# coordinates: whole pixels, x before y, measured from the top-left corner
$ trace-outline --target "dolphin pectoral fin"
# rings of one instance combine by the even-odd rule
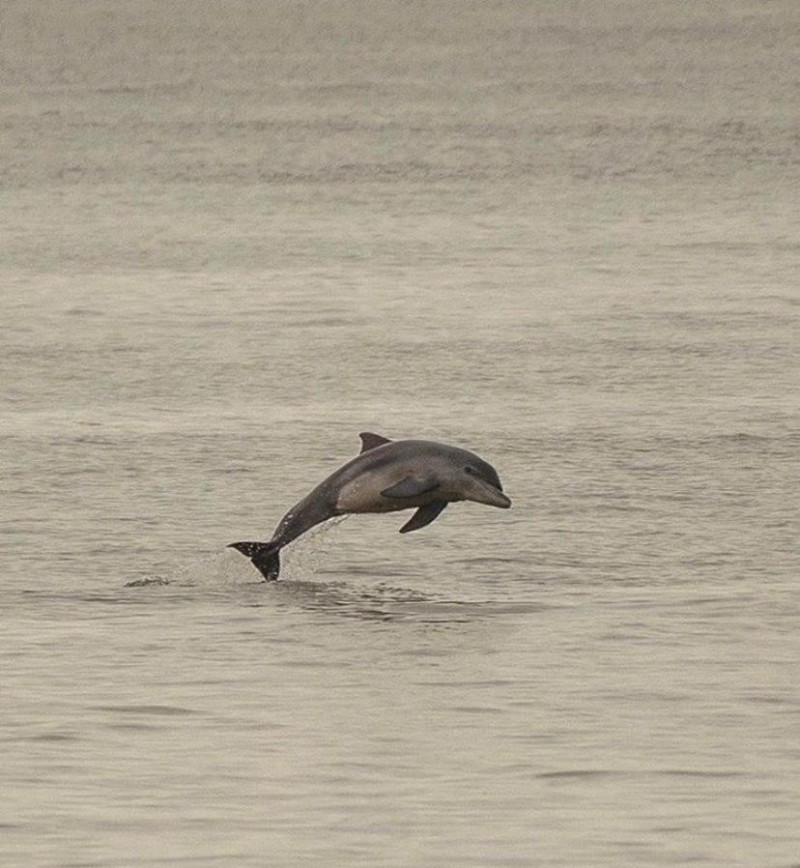
[[[408,476],[391,486],[381,491],[381,495],[385,497],[398,499],[413,498],[434,490],[438,487],[438,483],[434,479]]]
[[[362,442],[361,454],[385,444],[392,442],[389,439],[377,434],[369,432],[363,432],[359,434],[359,436]]]
[[[409,521],[400,528],[400,533],[407,533],[421,528],[429,524],[434,521],[447,505],[447,501],[435,500],[416,510],[416,511]]]

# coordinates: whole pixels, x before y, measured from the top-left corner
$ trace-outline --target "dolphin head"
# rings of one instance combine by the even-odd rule
[[[496,470],[490,464],[471,453],[465,453],[465,459],[457,471],[457,484],[461,499],[480,503],[501,508],[508,508],[512,505],[510,498],[503,493],[503,488]]]

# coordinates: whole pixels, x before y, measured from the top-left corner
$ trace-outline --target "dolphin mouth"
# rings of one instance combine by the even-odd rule
[[[490,504],[501,508],[506,509],[511,507],[512,503],[511,499],[501,491],[495,489],[493,493],[495,500]]]
[[[492,484],[485,480],[479,480],[480,489],[476,496],[469,498],[481,503],[505,509],[510,508],[512,501],[504,492]]]

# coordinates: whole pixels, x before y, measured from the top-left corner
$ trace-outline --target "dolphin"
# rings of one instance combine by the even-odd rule
[[[280,550],[312,527],[333,517],[347,514],[392,512],[416,507],[416,512],[400,529],[400,534],[415,531],[433,522],[449,503],[468,500],[501,508],[509,508],[512,502],[504,492],[498,474],[492,466],[473,453],[464,449],[423,440],[392,440],[373,433],[360,433],[362,447],[360,454],[327,477],[286,513],[268,542],[244,541],[228,545],[248,557],[268,582],[278,579],[280,570]]]

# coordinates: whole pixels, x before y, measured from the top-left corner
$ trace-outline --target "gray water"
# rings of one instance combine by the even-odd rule
[[[800,866],[799,346],[800,6],[793,0],[712,2],[191,2],[8,0],[0,8],[0,331],[2,531],[0,864],[11,866],[679,866]],[[227,542],[268,536],[286,508],[356,451],[360,430],[461,444],[495,464],[515,505],[507,512],[470,504],[452,506],[432,527],[400,537],[404,515],[353,517],[307,535],[285,551],[284,581],[268,585]]]

